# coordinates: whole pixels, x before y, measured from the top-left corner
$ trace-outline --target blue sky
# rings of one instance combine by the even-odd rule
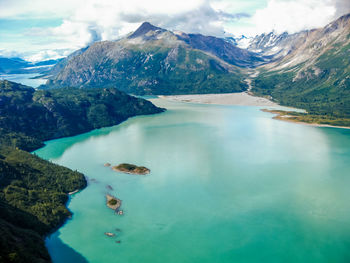
[[[290,33],[323,26],[341,15],[350,12],[350,0],[178,0],[174,1],[158,0],[0,0],[0,56],[19,56],[34,61],[65,56],[77,49],[99,40],[111,40],[116,39],[134,30],[144,21],[148,21],[158,26],[173,30],[219,36],[239,35],[244,34],[250,36],[274,30],[278,33],[286,31]]]

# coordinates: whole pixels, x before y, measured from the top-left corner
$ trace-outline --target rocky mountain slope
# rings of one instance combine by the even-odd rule
[[[65,61],[61,63],[64,67],[57,71],[53,72],[53,77],[48,81],[47,86],[52,87],[62,87],[66,86],[79,87],[85,86],[102,87],[112,84],[122,91],[135,94],[176,94],[233,92],[242,91],[246,89],[241,67],[251,67],[265,63],[263,58],[251,52],[239,48],[223,39],[195,34],[188,34],[181,32],[173,32],[157,27],[145,22],[134,32],[128,36],[117,41],[106,41],[94,43],[86,49],[70,57]]]
[[[78,50],[77,50],[68,56],[62,59],[55,64],[50,71],[45,74],[47,76],[55,76],[66,66],[68,62],[76,56],[82,54],[89,46],[86,47]]]
[[[338,37],[335,35],[340,35],[344,33],[342,29],[347,26],[340,24],[348,19],[348,15],[346,15],[330,23],[325,28],[308,30],[303,31],[292,34],[285,32],[281,34],[276,34],[275,32],[263,33],[263,34],[248,38],[233,38],[227,39],[237,46],[244,48],[250,51],[261,55],[271,60],[270,62],[275,62],[298,50],[302,50],[303,49],[312,42],[319,42],[315,45],[323,46],[329,40]],[[308,60],[311,56],[305,56],[304,60]],[[270,64],[273,67],[277,64]],[[325,41],[325,37],[329,39]],[[322,41],[317,41],[322,38]]]
[[[335,117],[350,117],[350,61],[349,57],[350,51],[350,14],[341,17],[323,28],[307,31],[299,34],[306,35],[299,42],[287,55],[280,59],[259,68],[260,76],[253,81],[254,91],[258,94],[271,96],[276,100],[283,104],[295,106],[306,109],[311,113],[327,115]]]
[[[257,53],[270,59],[271,60],[276,60],[282,58],[287,55],[297,47],[301,43],[302,43],[307,35],[307,31],[303,31],[298,33],[293,34],[289,34],[285,32],[281,34],[275,34],[275,32],[265,33],[258,35],[253,38],[249,39],[249,41],[244,43],[242,41],[238,41],[238,46],[242,46],[242,43],[246,47],[249,51]]]

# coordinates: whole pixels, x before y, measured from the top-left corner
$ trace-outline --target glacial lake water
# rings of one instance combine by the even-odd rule
[[[41,157],[84,173],[89,181],[86,189],[72,196],[68,207],[73,213],[73,217],[61,228],[47,239],[46,243],[54,263],[73,262],[172,263],[255,262],[296,262],[301,263],[350,262],[350,129],[320,128],[274,120],[271,114],[262,112],[256,107],[207,105],[193,104],[154,99],[156,105],[168,108],[167,112],[158,115],[135,117],[117,126],[96,130],[78,136],[49,141],[46,146],[35,152]],[[120,174],[103,165],[107,162],[117,164],[124,162],[147,166],[152,172],[147,176]],[[107,207],[105,196],[108,192],[122,200],[123,216],[117,215]],[[115,237],[106,237],[105,232],[116,233]]]
[[[37,78],[40,74],[36,73],[32,73],[28,74],[0,74],[0,80],[6,80],[16,82],[25,85],[35,88],[36,88],[41,85],[46,83],[47,79]]]

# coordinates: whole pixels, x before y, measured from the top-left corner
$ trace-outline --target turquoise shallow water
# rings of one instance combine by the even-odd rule
[[[204,262],[350,262],[350,130],[327,128],[318,128],[273,120],[270,114],[260,111],[255,107],[203,105],[188,104],[155,99],[153,103],[168,108],[167,112],[157,115],[132,118],[118,126],[97,130],[77,136],[47,142],[47,146],[35,152],[40,156],[84,173],[89,179],[89,187],[72,197],[68,207],[74,215],[62,228],[47,239],[47,246],[55,263],[68,262],[150,262],[155,263]],[[113,164],[127,162],[145,166],[151,169],[151,174],[147,176],[128,175],[117,173],[104,166],[107,161]],[[105,204],[105,193],[110,193],[122,199],[125,216],[115,215]],[[113,238],[105,236],[103,232],[113,232],[118,235]],[[109,184],[114,190],[108,190]]]

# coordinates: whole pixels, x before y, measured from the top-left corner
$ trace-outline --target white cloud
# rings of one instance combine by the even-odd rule
[[[268,0],[267,5],[264,7],[256,10],[250,18],[243,18],[237,23],[226,23],[224,26],[226,32],[234,33],[236,35],[241,35],[241,34],[253,36],[259,34],[274,31],[277,33],[281,33],[285,32],[292,33],[322,27],[342,15],[350,12],[350,0]]]
[[[72,51],[71,49],[61,49],[53,50],[49,49],[45,50],[42,50],[38,52],[20,52],[0,49],[0,57],[13,58],[17,58],[17,57],[25,59],[27,61],[35,62],[47,60],[52,59],[57,59],[65,57],[69,55]]]
[[[43,50],[37,53],[33,54],[23,55],[24,59],[28,61],[34,62],[43,61],[51,59],[58,59],[67,56],[71,53],[71,50],[69,49],[64,49],[62,50]]]
[[[80,48],[98,40],[113,40],[134,30],[144,21],[148,21],[158,26],[173,29],[179,29],[188,32],[200,32],[204,34],[217,35],[223,35],[224,31],[222,26],[224,19],[238,19],[233,15],[220,11],[216,11],[210,7],[208,0],[178,0],[170,3],[165,1],[157,0],[149,0],[146,2],[142,0],[106,0],[102,1],[96,0],[89,0],[80,7],[69,18],[65,18],[60,26],[48,28],[35,28],[26,33],[29,35],[44,38],[49,42],[55,39],[55,48],[63,48],[60,43],[74,49]]]
[[[65,41],[75,47],[81,47],[93,41],[100,40],[113,40],[135,29],[144,21],[148,21],[158,26],[162,27],[190,32],[221,36],[225,33],[253,35],[274,30],[279,33],[286,31],[291,33],[323,26],[332,20],[342,12],[350,11],[350,5],[348,0],[268,0],[265,1],[251,0],[179,0],[170,2],[162,0],[102,0],[88,0],[58,27],[49,30],[51,34],[56,36],[61,41]],[[251,16],[247,14],[248,9]]]
[[[256,11],[255,15],[252,18],[253,23],[256,27],[256,32],[268,32],[272,30],[276,31],[278,33],[282,33],[286,31],[290,33],[298,32],[303,30],[321,27],[325,25],[333,19],[337,9],[332,1],[308,0],[309,1],[301,0],[290,1],[274,0],[270,0],[266,8]]]
[[[6,57],[10,58],[17,57],[21,57],[22,54],[18,52],[12,50],[8,50],[0,49],[0,57]]]
[[[227,34],[240,35],[238,34],[253,35],[274,30],[279,33],[286,31],[291,33],[299,31],[323,26],[340,15],[350,11],[350,0],[178,0],[174,1],[152,0],[30,0],[0,0],[0,18],[15,19],[59,18],[62,22],[60,26],[48,28],[42,25],[27,31],[23,36],[24,42],[22,52],[32,51],[37,52],[38,56],[31,56],[32,59],[40,58],[44,53],[47,58],[50,54],[41,50],[59,50],[59,56],[62,50],[75,50],[98,40],[114,40],[134,30],[144,21],[148,21],[158,26],[174,30],[220,36]],[[13,46],[18,47],[17,41]],[[6,43],[7,48],[11,43]]]
[[[41,18],[64,18],[69,17],[75,13],[77,9],[84,4],[85,0],[57,0],[59,1],[51,0],[0,0],[0,18],[12,19]]]
[[[242,12],[252,14],[258,9],[264,8],[266,6],[267,2],[266,0],[250,0],[240,1],[220,0],[210,0],[210,5],[214,10],[218,11],[222,11],[231,13],[235,13]]]

